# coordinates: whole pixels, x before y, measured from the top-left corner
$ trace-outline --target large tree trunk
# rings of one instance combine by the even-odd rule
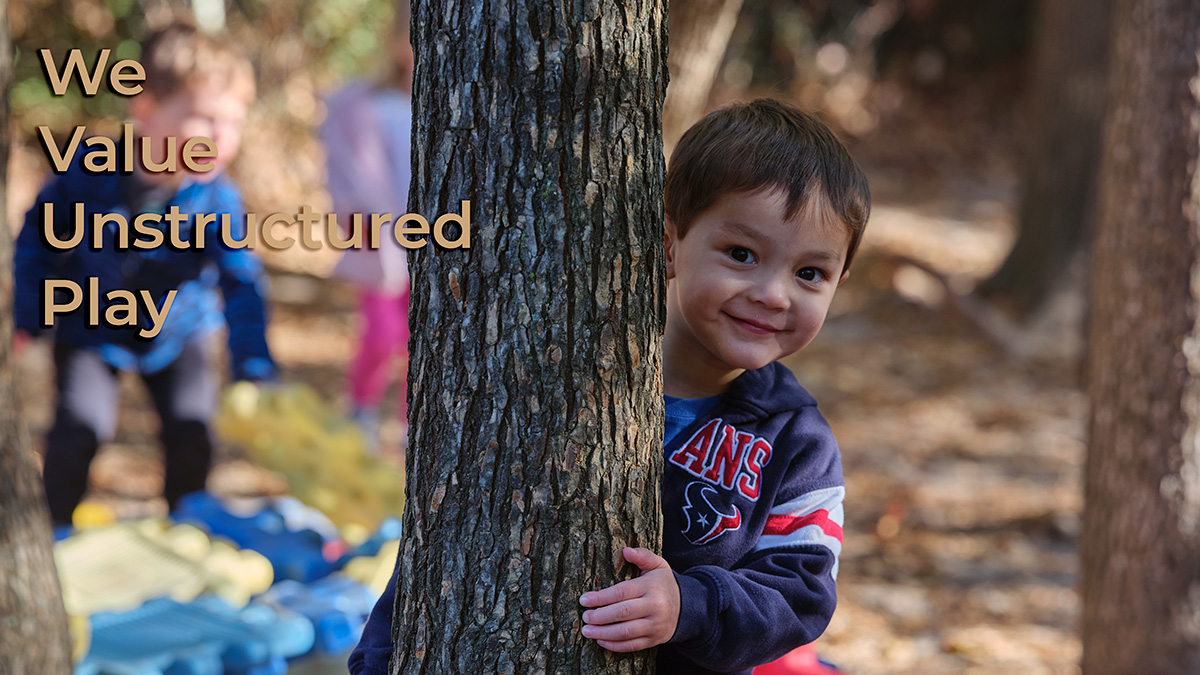
[[[662,186],[661,109],[666,83],[665,6],[654,0],[566,3],[520,0],[496,5],[435,0],[415,4],[412,35],[417,61],[414,83],[414,175],[409,208],[426,215],[459,211],[460,200],[471,199],[471,248],[454,250],[421,249],[412,256],[411,442],[395,621],[394,673],[642,673],[652,668],[653,653],[616,657],[581,637],[579,595],[631,576],[619,556],[623,544],[660,549],[661,398],[660,343],[666,307],[662,251]]]
[[[669,35],[669,60],[670,82],[663,111],[663,135],[666,147],[670,150],[686,130],[704,114],[706,103],[732,35],[743,0],[670,0]]]
[[[1085,510],[1082,540],[1083,672],[1091,675],[1138,673],[1200,673],[1200,338],[1197,305],[1200,300],[1200,242],[1197,231],[1200,190],[1196,165],[1200,149],[1197,54],[1200,49],[1200,6],[1189,0],[1120,0],[1116,3],[1112,81],[1101,178],[1098,229],[1093,255],[1091,347],[1089,358],[1090,444],[1085,476]]]
[[[981,287],[982,294],[1005,302],[1024,316],[1034,311],[1063,278],[1094,220],[1095,186],[1105,102],[1111,0],[1044,0],[1040,5],[1032,65],[1033,80],[1029,110],[1032,118],[1032,133],[1028,138],[1023,169],[1023,190],[1018,213],[1019,235],[1004,265]]]
[[[70,672],[71,664],[66,616],[53,557],[51,527],[40,480],[29,453],[27,437],[22,425],[14,371],[12,312],[12,236],[6,209],[9,113],[7,93],[11,85],[11,51],[7,26],[7,3],[0,3],[0,90],[6,94],[0,102],[0,480],[5,481],[0,488],[0,672],[9,675],[40,675]]]

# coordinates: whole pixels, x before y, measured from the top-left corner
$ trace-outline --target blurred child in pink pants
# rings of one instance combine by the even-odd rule
[[[339,222],[348,229],[352,214],[390,213],[397,217],[407,212],[407,198],[410,179],[412,50],[409,41],[409,14],[405,3],[400,3],[389,41],[389,73],[379,81],[357,81],[346,86],[326,99],[327,115],[319,132],[327,151],[328,186]],[[381,228],[381,240],[359,249],[347,249],[333,275],[358,284],[361,333],[358,351],[351,369],[350,394],[353,418],[363,427],[370,448],[377,447],[379,408],[382,397],[393,378],[399,383],[399,418],[405,424],[407,408],[406,366],[400,367],[396,358],[406,362],[408,337],[409,279],[405,251],[395,240],[389,227]]]

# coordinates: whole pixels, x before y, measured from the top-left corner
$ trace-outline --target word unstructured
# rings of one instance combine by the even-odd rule
[[[381,229],[390,225],[397,243],[407,249],[420,249],[428,243],[427,238],[431,233],[436,246],[446,249],[470,248],[471,223],[470,200],[462,200],[461,214],[447,213],[437,218],[431,227],[427,219],[416,213],[405,214],[394,220],[391,213],[352,214],[347,228],[340,228],[336,214],[319,214],[305,204],[296,214],[273,213],[261,218],[255,213],[244,214],[244,229],[234,230],[235,221],[231,215],[207,213],[185,214],[172,204],[166,214],[142,213],[133,218],[132,225],[125,215],[118,213],[94,213],[90,223],[91,237],[88,244],[94,251],[104,247],[106,234],[110,239],[109,245],[119,250],[136,249],[151,249],[167,243],[174,249],[203,249],[206,245],[206,228],[220,220],[220,242],[233,249],[265,247],[275,250],[289,249],[298,241],[291,232],[278,233],[278,228],[298,224],[300,245],[305,249],[316,250],[326,244],[340,250],[355,248],[377,248],[382,244]],[[45,241],[53,248],[60,250],[71,249],[83,243],[88,225],[84,203],[75,203],[70,234],[56,232],[53,202],[47,202],[43,204],[42,223]],[[186,240],[183,228],[191,216],[196,219]],[[457,225],[458,235],[449,239],[446,228],[450,225]],[[323,220],[324,243],[315,234],[322,229]],[[369,234],[364,220],[369,220]]]

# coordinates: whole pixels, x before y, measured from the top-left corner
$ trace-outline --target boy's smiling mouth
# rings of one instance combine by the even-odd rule
[[[769,324],[749,319],[738,317],[725,311],[726,316],[730,317],[734,324],[752,333],[759,335],[768,335],[783,331],[783,328],[777,328]]]

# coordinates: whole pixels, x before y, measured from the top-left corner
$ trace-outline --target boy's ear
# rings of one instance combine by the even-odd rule
[[[842,273],[837,283],[840,285],[848,279],[849,275],[849,270],[847,269],[842,272]]]
[[[674,247],[678,240],[674,224],[669,217],[665,219],[664,234],[664,245],[666,269],[666,278],[668,281],[674,278],[675,274],[674,259]]]

